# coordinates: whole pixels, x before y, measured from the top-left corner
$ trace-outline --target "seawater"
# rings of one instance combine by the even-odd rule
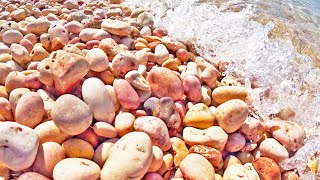
[[[229,1],[223,0],[132,0],[125,3],[134,7],[143,7],[149,9],[154,13],[156,25],[167,29],[170,36],[176,40],[194,44],[199,54],[204,58],[220,60],[230,64],[224,75],[234,75],[249,89],[252,100],[252,104],[257,114],[265,120],[272,118],[271,114],[275,114],[284,108],[290,108],[294,110],[296,115],[294,120],[305,128],[307,135],[306,144],[299,153],[283,164],[283,169],[298,169],[302,179],[316,179],[320,177],[306,170],[306,165],[308,158],[317,151],[320,143],[320,70],[319,66],[320,54],[320,0],[272,0],[268,1],[260,0],[253,1],[233,0]],[[255,88],[251,88],[253,82],[259,85]]]

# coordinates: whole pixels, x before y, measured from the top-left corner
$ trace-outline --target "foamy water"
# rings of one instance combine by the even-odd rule
[[[296,112],[295,121],[302,125],[308,134],[308,139],[317,138],[320,133],[320,112],[319,108],[320,100],[320,69],[314,66],[315,59],[299,53],[293,42],[286,38],[270,39],[269,36],[276,24],[269,22],[264,25],[251,19],[261,14],[270,12],[270,16],[277,17],[277,8],[284,10],[287,8],[303,12],[299,14],[301,19],[306,19],[307,22],[293,23],[297,18],[291,17],[291,23],[292,27],[297,27],[301,26],[305,23],[304,28],[310,30],[305,32],[305,38],[315,47],[319,46],[316,34],[320,32],[316,23],[319,19],[315,18],[318,14],[316,10],[311,10],[305,13],[302,7],[297,9],[301,4],[297,4],[298,1],[289,1],[292,3],[277,3],[273,1],[277,6],[273,9],[270,3],[268,8],[265,4],[258,1],[246,2],[240,1],[226,1],[223,3],[210,3],[205,1],[187,0],[156,0],[152,1],[142,0],[133,0],[125,2],[131,6],[150,8],[155,16],[155,21],[157,26],[166,28],[170,36],[177,40],[185,42],[189,42],[196,45],[197,50],[201,56],[208,59],[212,58],[232,63],[224,74],[236,76],[240,80],[245,82],[245,86],[249,88],[253,79],[255,79],[260,88],[250,89],[250,95],[253,100],[253,105],[259,115],[268,121],[270,115],[278,113],[283,108],[291,108]],[[295,157],[295,164],[301,164],[307,160],[306,153],[298,153],[299,157]],[[316,177],[309,173],[303,172],[302,165],[298,170],[304,179],[315,179]],[[303,151],[315,151],[310,143],[306,143]],[[289,16],[286,20],[286,14],[279,13],[283,15],[279,19],[289,22]],[[264,96],[269,89],[270,93],[269,96]],[[318,138],[314,142],[320,143]],[[263,9],[258,9],[262,7],[266,7]],[[289,168],[288,164],[285,168]]]

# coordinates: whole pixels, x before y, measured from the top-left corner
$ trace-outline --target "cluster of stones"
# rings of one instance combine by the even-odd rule
[[[59,180],[128,180],[184,180],[233,180],[238,179],[259,180],[295,180],[300,178],[295,171],[283,171],[278,164],[291,156],[301,147],[305,135],[301,127],[290,119],[292,112],[283,112],[280,120],[264,121],[251,115],[249,111],[250,103],[247,90],[233,77],[222,77],[223,63],[202,58],[190,47],[168,37],[165,29],[155,28],[152,13],[142,8],[132,9],[121,4],[117,0],[89,2],[79,0],[21,1],[10,0],[0,2],[0,134],[0,176],[9,179],[9,174],[17,173],[19,180],[35,179],[40,180],[54,179]]]

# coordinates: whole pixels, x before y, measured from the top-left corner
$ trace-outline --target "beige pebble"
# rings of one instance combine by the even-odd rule
[[[214,174],[215,176],[215,172],[213,167],[207,159],[200,155],[199,154],[191,153],[181,162],[180,169],[184,177],[185,177],[188,179],[207,180],[213,180],[215,179]]]
[[[93,125],[93,129],[96,134],[100,136],[109,138],[113,138],[117,136],[117,132],[115,128],[112,125],[105,122],[97,122]]]
[[[60,96],[55,102],[52,109],[52,118],[57,127],[64,132],[71,135],[75,135],[79,134],[83,132],[91,125],[92,119],[92,113],[90,110],[89,106],[80,99],[70,94],[67,94]],[[72,110],[70,110],[70,107],[72,107]]]
[[[59,144],[60,144],[70,137],[71,136],[61,131],[55,124],[52,120],[48,121],[47,121],[40,124],[36,127],[35,127],[34,131],[36,132],[39,137],[40,144],[42,144],[48,142],[55,142]]]
[[[96,163],[102,168],[108,158],[111,152],[111,150],[114,144],[118,139],[119,138],[112,138],[114,139],[110,139],[103,142],[95,149],[93,160]]]
[[[66,180],[81,180],[90,179],[95,180],[99,178],[100,172],[101,170],[99,166],[95,163],[93,161],[82,158],[68,158],[61,161],[54,167],[53,174],[53,179]]]
[[[62,143],[62,148],[63,148],[67,158],[79,158],[92,159],[94,155],[94,150],[90,143],[87,142],[81,139],[75,138],[71,138]]]
[[[151,163],[148,168],[147,172],[155,172],[159,170],[162,165],[163,161],[163,153],[161,149],[157,146],[152,146],[153,152],[152,150],[153,154],[153,155]]]
[[[184,119],[184,122],[186,126],[190,126],[203,129],[206,128],[208,128],[214,125],[214,122],[215,118],[211,113],[209,109],[206,105],[202,103],[198,103],[193,106],[187,112]]]
[[[133,131],[134,127],[135,116],[133,114],[126,112],[122,112],[124,113],[119,113],[116,117],[114,123],[115,130],[116,130],[118,135],[121,136],[123,136],[128,133]]]
[[[288,158],[289,158],[289,154],[287,150],[276,140],[272,138],[268,138],[264,140],[260,143],[259,149],[261,154],[261,156],[268,157],[274,160],[279,163],[284,160]]]
[[[132,31],[130,25],[128,23],[121,21],[118,20],[104,19],[101,25],[101,28],[112,34],[121,36],[125,36],[131,34]]]
[[[9,30],[5,32],[2,37],[3,42],[7,43],[8,44],[19,43],[23,38],[23,37],[22,33],[16,30]]]

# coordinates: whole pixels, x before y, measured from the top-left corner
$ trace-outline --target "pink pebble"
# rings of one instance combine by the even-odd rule
[[[127,109],[137,109],[140,104],[139,99],[139,97],[137,93],[134,89],[130,84],[129,82],[123,79],[115,79],[113,83],[113,84],[117,98],[121,106],[122,106]]]
[[[86,48],[90,50],[91,49],[95,46],[98,46],[100,42],[101,41],[95,40],[91,40],[86,43]]]
[[[67,43],[69,44],[75,44],[80,42],[81,41],[79,37],[76,37],[74,38]]]
[[[32,41],[31,43],[28,39],[22,39],[19,44],[26,48],[29,53],[32,51],[33,47]]]
[[[202,96],[201,87],[201,83],[198,78],[192,75],[187,75],[183,80],[183,84],[185,93],[190,101],[194,102],[198,102],[200,101]]]
[[[157,173],[150,173],[145,176],[145,180],[163,180],[162,176]]]

